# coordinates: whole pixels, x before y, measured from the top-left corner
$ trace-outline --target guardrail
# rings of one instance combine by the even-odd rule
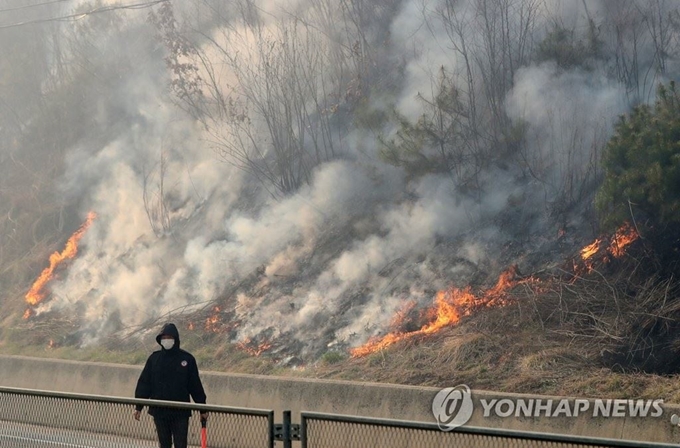
[[[441,431],[435,423],[420,422],[309,412],[302,412],[299,425],[292,423],[291,411],[283,411],[283,423],[275,423],[273,410],[267,410],[196,404],[0,387],[0,445],[16,448],[50,447],[73,448],[142,448],[159,446],[153,419],[144,413],[140,421],[133,420],[133,412],[136,405],[192,410],[189,433],[189,446],[200,446],[200,432],[199,411],[208,412],[208,446],[212,448],[274,448],[275,441],[283,441],[283,448],[291,448],[299,440],[302,448],[359,448],[466,447],[563,448],[574,447],[597,448],[670,448],[676,445],[554,434],[464,426],[448,432]]]
[[[189,427],[189,445],[200,446],[200,429],[199,412],[209,412],[207,428],[209,447],[214,448],[242,447],[247,448],[274,448],[274,411],[266,410],[115,397],[0,387],[0,446],[9,446],[14,448],[49,447],[86,448],[158,447],[158,441],[152,417],[146,414],[146,407],[152,406],[192,411]],[[133,412],[136,405],[146,406],[140,421],[133,420]]]
[[[307,412],[302,412],[299,431],[302,448],[379,448],[383,447],[396,448],[426,447],[431,448],[443,447],[488,448],[492,447],[537,448],[569,448],[573,447],[588,448],[670,448],[676,445],[586,437],[464,426],[448,432],[441,431],[436,423],[430,423]]]

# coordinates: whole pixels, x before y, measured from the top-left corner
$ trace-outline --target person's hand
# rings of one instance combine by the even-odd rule
[[[208,414],[207,412],[203,412],[199,414],[201,415],[200,416],[201,420],[203,420],[207,421],[208,419]]]
[[[133,418],[138,421],[140,420],[141,412],[139,410],[135,410],[133,413]]]

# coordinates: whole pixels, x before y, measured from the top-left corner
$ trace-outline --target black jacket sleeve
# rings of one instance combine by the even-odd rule
[[[151,357],[149,357],[141,373],[136,386],[135,393],[135,398],[147,399],[151,397],[152,378],[151,377]],[[143,407],[142,405],[136,405],[136,410],[141,411]]]
[[[194,358],[191,364],[191,369],[189,373],[189,392],[192,398],[195,403],[206,404],[206,395],[202,383],[200,379],[198,368]]]

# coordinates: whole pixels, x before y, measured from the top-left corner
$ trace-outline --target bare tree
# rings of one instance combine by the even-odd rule
[[[383,142],[386,148],[383,155],[387,160],[400,165],[413,164],[416,170],[438,170],[442,167],[451,174],[457,188],[468,193],[480,193],[483,187],[480,183],[480,173],[491,165],[517,149],[516,132],[505,111],[505,99],[512,86],[515,70],[531,61],[535,24],[540,4],[539,0],[478,0],[464,5],[457,0],[445,0],[433,12],[423,3],[426,24],[436,41],[445,41],[458,63],[451,68],[439,67],[437,75],[433,74],[433,87],[431,96],[419,95],[423,108],[423,115],[417,123],[403,123],[395,140]]]
[[[166,182],[167,170],[168,166],[167,161],[167,153],[161,149],[159,160],[157,166],[148,171],[144,170],[143,179],[143,202],[145,211],[154,234],[158,237],[162,236],[171,232],[171,222],[167,199]],[[152,181],[155,177],[155,185]]]
[[[602,25],[610,31],[611,38],[608,44],[608,53],[612,55],[610,66],[610,73],[627,87],[629,99],[633,103],[648,101],[653,93],[660,78],[667,75],[669,61],[677,59],[679,38],[677,20],[679,8],[677,3],[660,0],[651,0],[647,2],[638,2],[631,0],[611,2],[607,1],[603,2],[607,16]]]
[[[642,10],[641,12],[645,18],[645,23],[654,47],[654,53],[655,69],[662,77],[667,75],[669,60],[676,59],[678,55],[678,48],[680,36],[678,34],[677,18],[680,14],[677,3],[663,0],[657,0],[648,2],[647,8]]]
[[[227,162],[252,174],[266,185],[274,195],[290,193],[309,180],[314,166],[337,157],[342,151],[342,133],[335,127],[341,81],[332,65],[329,35],[304,19],[288,13],[281,18],[258,17],[258,10],[250,0],[241,0],[241,10],[250,12],[223,25],[218,32],[201,34],[202,45],[188,48],[174,27],[174,19],[165,18],[161,23],[161,30],[176,52],[169,57],[171,67],[176,67],[174,84],[180,87],[178,95],[185,105],[205,126],[219,155]]]
[[[445,0],[442,5],[436,12],[436,19],[440,21],[447,35],[450,47],[463,63],[459,73],[460,81],[466,86],[465,91],[473,125],[478,130],[485,129],[495,145],[507,139],[510,128],[510,123],[505,112],[505,98],[512,86],[515,71],[530,62],[533,52],[536,21],[542,4],[540,0],[477,0],[471,3],[470,8],[463,8],[457,0]]]

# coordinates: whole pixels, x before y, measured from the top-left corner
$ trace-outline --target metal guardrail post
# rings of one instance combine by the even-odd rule
[[[292,424],[291,411],[289,410],[283,410],[283,423],[274,425],[274,436],[275,440],[283,442],[283,448],[292,448],[292,442],[295,441],[300,440],[300,424]]]
[[[283,448],[292,448],[291,430],[290,425],[291,427],[291,411],[286,409],[283,413]]]
[[[269,429],[268,442],[269,448],[274,448],[275,446],[276,435],[275,434],[275,420],[274,411],[271,411],[269,415],[268,416],[268,431]]]

